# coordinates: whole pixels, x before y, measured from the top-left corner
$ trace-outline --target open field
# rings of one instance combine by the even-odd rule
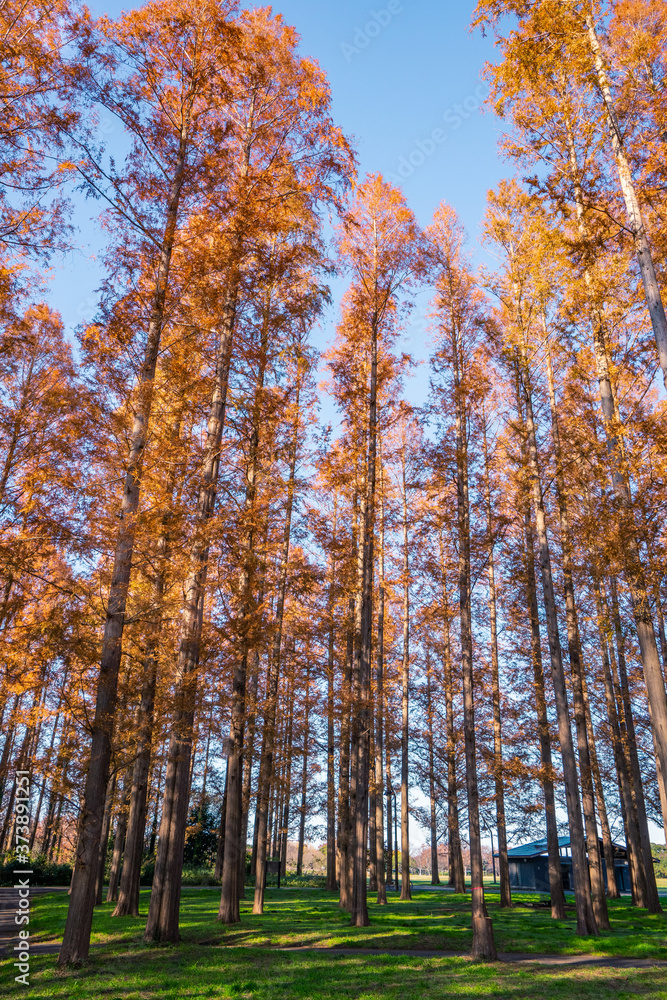
[[[220,890],[213,888],[184,889],[182,911],[183,942],[177,947],[148,947],[141,941],[149,892],[142,892],[142,918],[112,919],[112,904],[105,904],[96,911],[90,964],[84,970],[60,972],[55,969],[55,956],[34,956],[31,960],[30,1000],[50,997],[119,1000],[226,998],[238,997],[256,1000],[312,1000],[396,998],[503,997],[514,1000],[565,998],[628,998],[638,996],[667,1000],[667,965],[650,968],[560,967],[508,962],[490,967],[474,964],[468,958],[382,954],[382,949],[414,951],[468,951],[471,939],[468,898],[419,886],[412,902],[400,902],[393,893],[386,909],[371,905],[371,928],[352,928],[331,894],[315,889],[267,890],[267,912],[260,918],[250,914],[251,900],[243,903],[242,924],[227,928],[215,920]],[[511,911],[499,911],[497,896],[488,897],[499,952],[619,958],[667,961],[667,916],[650,916],[633,908],[624,900],[611,905],[612,930],[593,940],[576,937],[574,919],[553,923],[547,911],[531,907],[540,897],[524,894]],[[31,943],[59,940],[64,925],[67,897],[53,894],[34,900]],[[2,962],[6,996],[26,995],[26,987],[12,983],[11,958]],[[350,954],[277,950],[288,948],[377,949],[377,954]]]

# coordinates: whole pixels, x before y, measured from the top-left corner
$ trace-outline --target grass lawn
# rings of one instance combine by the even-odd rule
[[[488,967],[460,958],[347,955],[277,951],[278,946],[345,947],[467,951],[471,944],[469,898],[418,886],[412,902],[400,902],[394,893],[387,908],[370,905],[371,927],[353,929],[330,893],[313,889],[268,890],[266,912],[262,917],[252,917],[250,899],[242,904],[242,923],[229,928],[215,921],[220,889],[184,888],[181,913],[183,942],[177,947],[148,947],[141,942],[149,891],[142,892],[142,918],[112,919],[113,903],[97,908],[92,940],[105,946],[91,950],[91,962],[84,970],[61,972],[55,969],[55,956],[32,957],[30,989],[12,982],[11,959],[2,962],[6,996],[30,995],[31,1000],[48,997],[120,1000],[226,998],[238,997],[256,1000],[329,1000],[334,998],[416,1000],[456,997],[502,997],[514,1000],[572,998],[579,1000],[640,997],[667,1000],[667,968],[633,969],[519,967],[510,964]],[[489,892],[489,907],[494,923],[499,952],[587,954],[667,959],[667,918],[636,911],[624,900],[610,904],[612,928],[598,939],[579,939],[575,933],[574,910],[566,921],[552,922],[548,910],[536,910],[529,905],[540,897],[520,894],[512,911],[500,911],[497,897]],[[55,894],[34,899],[31,938],[32,944],[61,937],[68,897]]]

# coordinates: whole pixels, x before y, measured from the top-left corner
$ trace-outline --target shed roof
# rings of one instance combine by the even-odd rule
[[[508,857],[514,860],[535,858],[547,854],[547,837],[515,847],[508,850]],[[622,859],[627,859],[627,848],[623,845],[613,843],[614,853],[615,858]],[[570,836],[566,835],[558,838],[559,848],[570,847]],[[602,840],[600,839],[600,848],[602,852]]]

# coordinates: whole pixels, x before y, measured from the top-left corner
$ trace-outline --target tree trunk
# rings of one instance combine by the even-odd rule
[[[565,594],[568,649],[571,669],[573,698],[582,792],[582,802],[584,818],[593,910],[598,929],[610,929],[607,907],[595,811],[594,791],[583,690],[585,675],[582,659],[572,568],[572,547],[570,535],[570,523],[566,492],[560,432],[546,320],[543,319],[553,440],[556,463],[556,493],[560,524],[563,578]],[[524,368],[528,372],[527,360],[524,355]]]
[[[393,790],[391,772],[391,762],[389,746],[389,742],[387,738],[386,745],[386,768],[385,772],[386,784],[387,812],[387,880],[389,884],[394,886],[395,890],[398,891],[398,883],[394,885],[393,866],[394,841],[393,834],[393,810],[392,806]]]
[[[464,737],[470,854],[473,943],[471,957],[488,961],[497,960],[492,921],[488,915],[484,895],[476,753],[474,698],[474,681],[471,606],[470,515],[468,484],[468,466],[466,404],[461,385],[460,356],[461,347],[457,327],[453,322],[451,331],[455,382],[457,489],[457,519],[459,550],[459,589],[464,721]]]
[[[169,509],[165,511],[162,520],[162,528],[157,545],[157,565],[153,586],[153,602],[158,611],[157,619],[149,629],[143,665],[143,680],[140,703],[137,718],[137,736],[136,758],[134,763],[123,867],[117,905],[112,916],[139,916],[140,883],[148,800],[148,783],[151,761],[159,646],[162,628],[162,611],[167,573],[170,557],[170,534],[171,504],[175,483],[175,468],[171,474],[165,496]],[[172,444],[179,440],[182,415],[182,403],[173,420],[171,431]]]
[[[296,876],[302,876],[305,833],[305,823],[307,802],[309,746],[310,737],[309,726],[309,688],[310,680],[308,663],[306,674],[306,687],[304,713],[303,758],[301,788],[301,797],[299,829],[297,867]]]
[[[427,684],[426,688],[427,704],[427,733],[429,772],[430,828],[431,876],[431,885],[440,885],[438,860],[436,814],[435,771],[433,723],[432,674],[431,672],[430,649],[426,644],[426,674]]]
[[[214,872],[214,877],[220,881],[222,874],[224,861],[225,839],[226,814],[227,806],[227,794],[228,790],[227,779],[227,767],[225,773],[225,781],[221,811],[217,842],[215,867]]]
[[[113,850],[106,901],[113,902],[117,900],[119,879],[125,846],[132,775],[132,768],[128,768],[123,778],[123,792],[117,819]]]
[[[573,870],[573,877],[577,915],[577,933],[584,935],[599,935],[592,903],[581,806],[579,798],[577,768],[572,737],[565,674],[563,668],[549,545],[547,532],[532,404],[532,390],[525,362],[516,372],[521,385],[525,410],[525,422],[529,483],[535,520],[549,644],[552,680],[554,689],[564,775]]]
[[[602,833],[603,848],[607,877],[607,897],[616,899],[620,897],[620,892],[616,883],[613,844],[604,795],[604,788],[598,759],[589,701],[587,685],[584,676],[582,689],[592,773],[594,785],[597,809]]]
[[[295,415],[291,447],[285,516],[278,581],[275,629],[272,652],[268,662],[267,693],[257,794],[257,852],[253,914],[262,914],[264,904],[264,886],[266,875],[267,843],[269,834],[268,815],[270,790],[274,767],[276,731],[276,718],[281,665],[283,625],[289,561],[292,517],[295,489],[295,476],[300,427],[301,362],[299,358],[295,403]]]
[[[453,674],[450,635],[450,626],[444,550],[444,544],[441,530],[440,535],[440,552],[442,587],[442,604],[444,619],[444,660],[443,664],[447,741],[446,751],[448,790],[447,798],[448,810],[448,843],[449,883],[457,894],[466,894],[465,873],[461,848],[456,767],[456,749],[454,719],[453,684]]]
[[[617,705],[617,694],[615,687],[610,658],[612,654],[608,639],[609,625],[607,610],[603,601],[600,581],[597,569],[593,564],[593,582],[596,598],[596,606],[602,658],[603,676],[607,716],[610,728],[612,748],[617,774],[630,871],[633,903],[645,908],[647,899],[646,884],[636,806],[631,789],[632,784],[630,766],[620,727]]]
[[[208,527],[215,508],[220,459],[220,451],[225,418],[229,369],[237,299],[237,282],[234,277],[224,309],[217,349],[213,390],[209,410],[205,456],[202,465],[194,523],[194,539],[189,556],[188,574],[184,586],[185,599],[182,612],[174,698],[175,707],[170,739],[158,848],[147,924],[144,936],[145,941],[177,942],[180,938],[179,921],[182,867],[188,812],[196,693],[210,541]]]
[[[335,622],[334,615],[336,584],[337,507],[335,497],[332,532],[331,575],[329,589],[329,619],[327,673],[327,891],[335,891],[337,886],[336,873],[336,842],[335,833],[336,815],[335,792],[335,744],[334,721],[334,680]]]
[[[354,613],[354,601],[350,597],[348,608],[347,649],[341,694],[341,712],[339,762],[338,830],[337,835],[338,864],[340,895],[339,905],[342,909],[351,910],[351,888],[349,876],[350,818],[350,757],[351,685],[354,651],[354,638],[352,620]]]
[[[409,787],[409,675],[410,653],[409,647],[410,625],[410,598],[409,589],[410,585],[406,466],[407,457],[404,444],[402,456],[403,558],[403,646],[401,684],[402,703],[401,754],[401,853],[402,857],[401,870],[401,900],[411,900],[410,878],[409,811],[408,795]]]
[[[102,905],[102,897],[111,820],[116,784],[116,773],[114,772],[108,786],[105,798],[105,804],[98,851],[95,892],[95,906]]]
[[[383,721],[384,707],[384,657],[383,653],[384,637],[384,579],[383,560],[381,556],[381,580],[378,599],[378,620],[376,674],[376,707],[375,752],[375,786],[376,790],[375,807],[375,824],[377,871],[377,904],[387,905],[384,848],[384,792],[383,771],[384,727]]]
[[[284,746],[284,769],[282,785],[282,812],[279,830],[279,841],[278,854],[280,861],[280,873],[283,879],[286,875],[286,866],[292,790],[292,765],[294,748],[293,741],[294,708],[295,694],[295,674],[296,666],[294,663],[289,674],[288,714]]]
[[[494,531],[491,498],[491,490],[486,421],[485,414],[483,420],[483,442],[485,466],[485,483],[487,526],[489,541],[488,566],[489,604],[492,668],[493,725],[494,737],[494,775],[500,880],[500,907],[510,907],[512,903],[509,876],[509,865],[506,828],[502,748],[502,741],[497,624],[496,591],[494,559]]]
[[[620,690],[623,710],[625,735],[630,763],[630,770],[640,837],[647,895],[647,909],[652,913],[657,913],[662,911],[659,899],[654,869],[643,787],[626,666],[624,639],[620,615],[616,580],[613,576],[609,578],[612,601],[612,617],[616,638],[618,677],[617,685]]]

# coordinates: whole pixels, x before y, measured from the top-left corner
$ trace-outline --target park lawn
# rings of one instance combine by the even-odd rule
[[[252,898],[241,902],[241,924],[225,926],[216,920],[220,889],[212,887],[183,888],[181,911],[181,932],[185,945],[265,948],[288,947],[331,947],[453,951],[467,953],[471,948],[470,897],[424,887],[415,887],[412,902],[401,902],[396,893],[390,893],[387,907],[369,904],[370,928],[351,928],[348,914],[339,910],[336,896],[319,889],[267,889],[265,913],[261,916],[251,915]],[[612,929],[601,933],[600,938],[581,938],[576,935],[574,907],[569,907],[566,921],[552,921],[549,909],[535,909],[529,905],[541,899],[537,894],[516,894],[512,910],[500,910],[498,895],[487,891],[488,908],[493,921],[498,952],[586,954],[667,960],[667,917],[634,909],[626,898],[609,904]],[[148,905],[149,890],[141,891],[141,918],[112,918],[113,903],[96,908],[92,941],[119,949],[141,946]],[[68,902],[66,894],[54,894],[34,898],[30,931],[33,943],[61,939]]]
[[[12,983],[4,962],[7,987],[1,994],[9,998],[28,996],[33,1000],[190,1000],[414,1000],[471,1000],[491,998],[510,1000],[626,1000],[639,997],[649,1000],[667,1000],[667,968],[619,969],[597,968],[551,969],[544,966],[484,965],[460,958],[440,958],[279,952],[252,948],[218,948],[184,944],[175,948],[95,949],[89,964],[81,970],[57,970],[54,957],[33,957],[29,987]]]

